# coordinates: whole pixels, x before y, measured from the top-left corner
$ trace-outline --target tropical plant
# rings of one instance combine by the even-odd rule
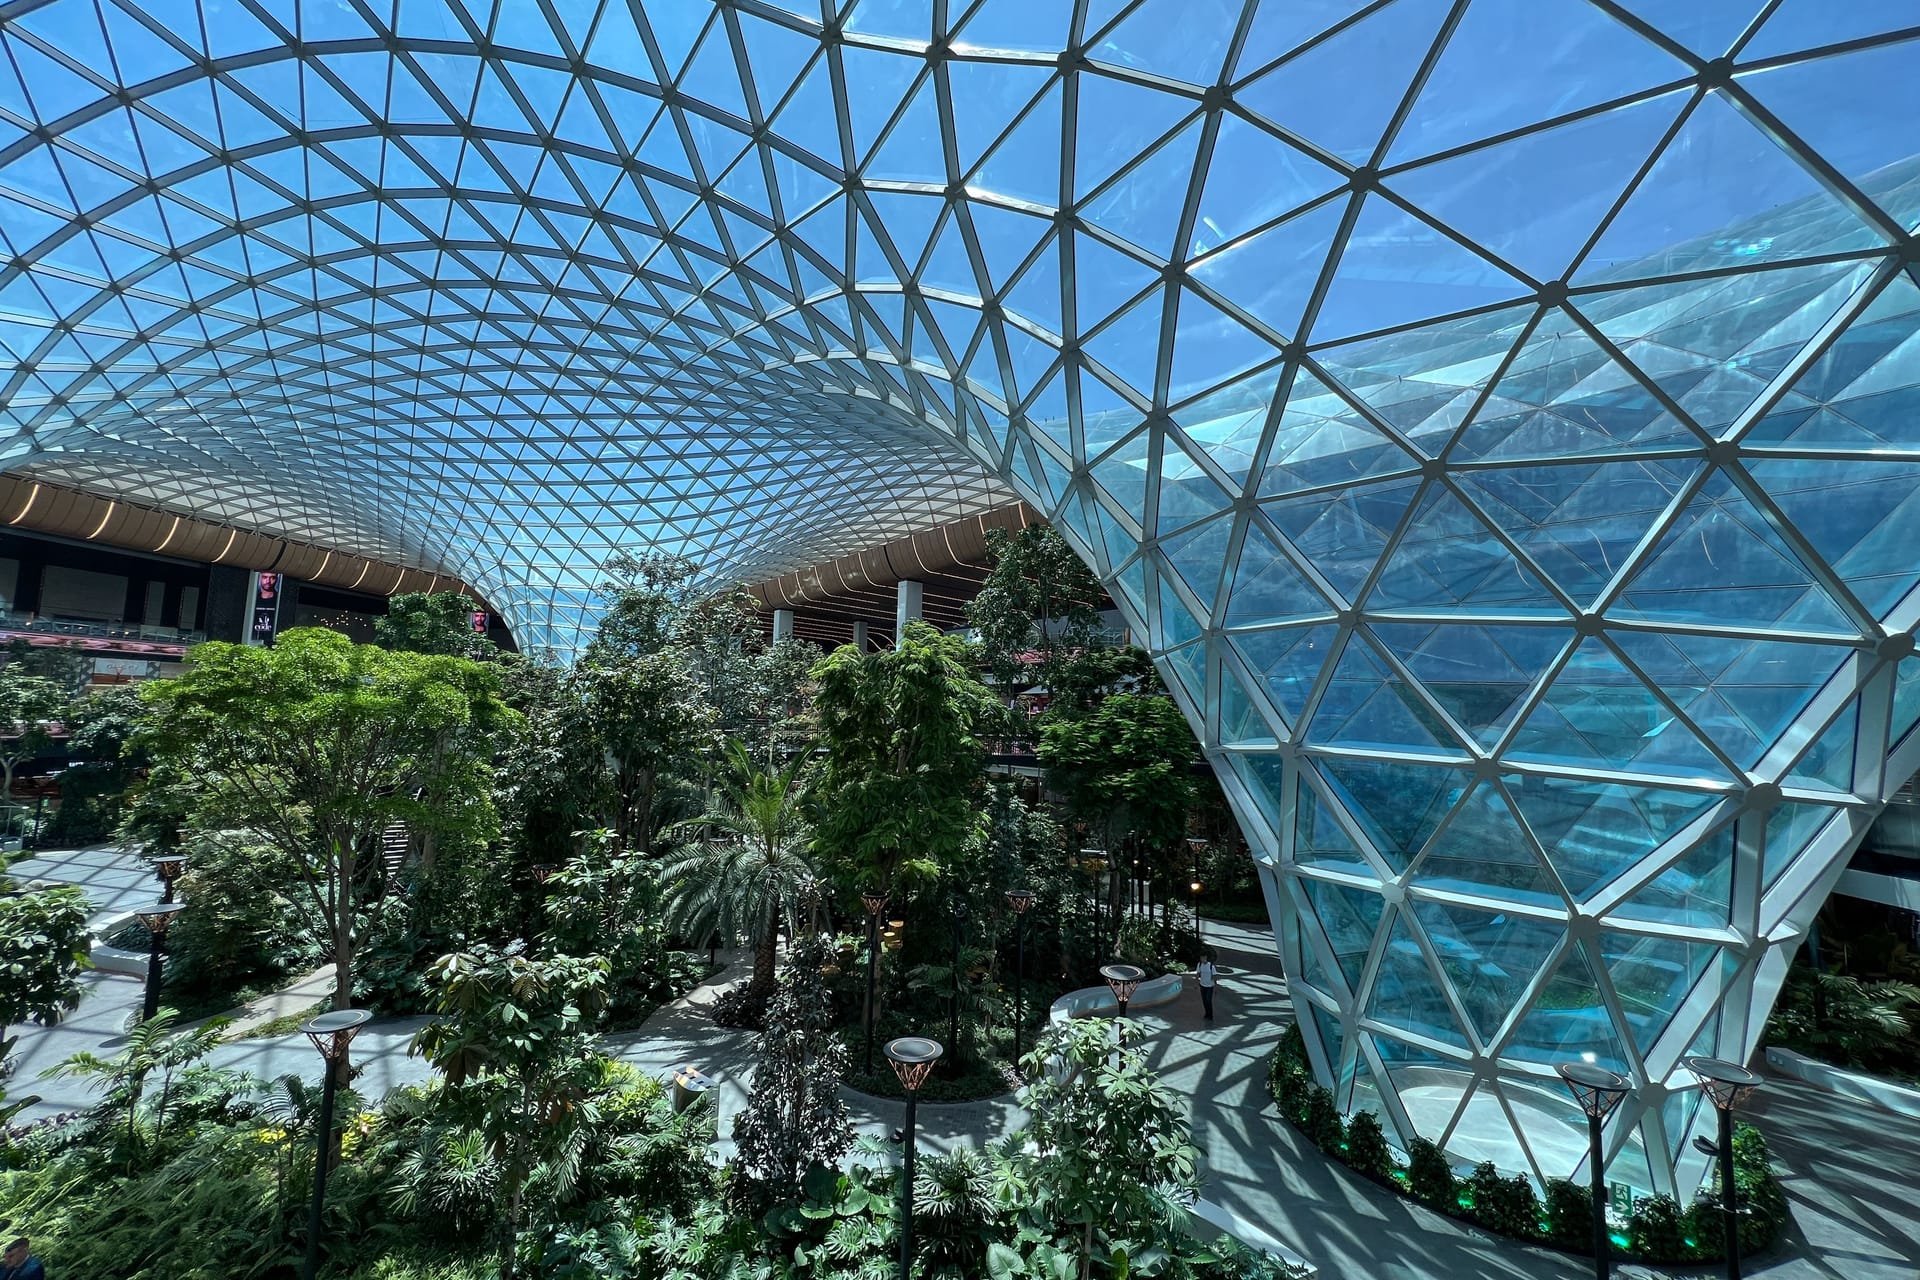
[[[386,615],[374,619],[375,640],[381,647],[398,651],[482,659],[498,653],[497,647],[481,632],[475,632],[472,621],[481,606],[461,592],[416,593],[397,594],[388,599]]]
[[[1916,1039],[1915,1028],[1920,1021],[1920,986],[1892,979],[1872,981],[1807,966],[1793,968],[1766,1028],[1768,1042],[1843,1066],[1913,1075],[1920,1074],[1920,1039]]]
[[[54,681],[30,673],[26,663],[15,659],[0,667],[0,799],[9,804],[14,802],[13,785],[15,771],[19,765],[46,752],[53,742],[47,723],[61,717],[67,705],[67,695]]]
[[[818,788],[821,812],[817,845],[849,888],[877,885],[897,890],[938,877],[964,848],[977,821],[973,803],[986,764],[982,737],[1005,721],[999,701],[970,671],[967,644],[920,621],[907,624],[895,649],[863,656],[849,645],[836,650],[814,669],[825,768]]]
[[[755,1070],[747,1108],[735,1121],[736,1169],[749,1202],[761,1206],[790,1203],[800,1198],[802,1177],[814,1166],[831,1166],[849,1147],[853,1138],[840,1086],[847,1064],[847,1050],[834,1030],[834,1003],[821,972],[832,952],[826,939],[815,935],[796,942],[791,960],[768,1005],[757,1045]]]
[[[988,1273],[988,1252],[993,1243],[1007,1234],[1001,1227],[1003,1212],[994,1164],[986,1153],[965,1146],[945,1153],[933,1153],[918,1164],[914,1188],[915,1232],[921,1264],[930,1276],[966,1280]]]
[[[966,609],[985,667],[1001,691],[1010,694],[1040,686],[1056,696],[1076,683],[1071,669],[1077,656],[1104,645],[1104,625],[1100,610],[1106,596],[1097,579],[1051,525],[1039,524],[1016,531],[988,530],[986,536],[990,569],[981,589]]]
[[[5,863],[0,861],[0,1029],[30,1022],[52,1024],[79,1006],[81,995],[78,973],[89,964],[88,900],[75,885],[26,889],[5,872]],[[21,1109],[37,1099],[31,1096],[9,1101],[0,1092],[0,1126]],[[0,1034],[0,1082],[10,1073],[10,1056],[16,1037]]]
[[[806,760],[799,757],[776,769],[763,768],[739,742],[730,742],[706,814],[676,828],[676,833],[698,837],[680,853],[668,860],[661,873],[667,887],[667,923],[686,938],[744,935],[755,943],[754,973],[747,990],[751,997],[764,998],[773,992],[779,929],[783,921],[797,925],[806,897],[815,890],[816,876],[806,851],[812,834],[804,808]]]
[[[203,829],[248,828],[264,833],[290,855],[301,892],[293,896],[309,928],[335,965],[335,1008],[351,1006],[359,914],[356,890],[361,856],[394,824],[428,838],[480,843],[496,830],[490,767],[496,739],[518,718],[499,701],[497,675],[487,666],[452,657],[390,652],[320,628],[284,631],[271,648],[211,642],[191,649],[185,675],[142,686],[150,717],[141,738],[171,782],[192,797],[195,825]]]
[[[75,1054],[43,1072],[47,1077],[70,1077],[95,1081],[103,1096],[88,1112],[81,1125],[86,1135],[98,1134],[122,1145],[120,1150],[130,1157],[139,1145],[142,1126],[155,1135],[165,1131],[176,1096],[173,1088],[175,1076],[199,1063],[219,1042],[227,1022],[218,1018],[192,1028],[176,1030],[178,1012],[166,1007],[127,1030],[122,1051],[109,1059],[86,1050]],[[159,1076],[158,1092],[149,1095],[146,1087],[157,1072]],[[236,1089],[245,1083],[234,1079]]]
[[[1030,1120],[1008,1141],[1008,1154],[1023,1212],[1035,1227],[1049,1230],[1078,1256],[1080,1280],[1087,1280],[1096,1261],[1124,1242],[1154,1243],[1171,1234],[1168,1200],[1191,1195],[1197,1184],[1197,1150],[1192,1143],[1185,1106],[1152,1070],[1138,1044],[1141,1029],[1129,1019],[1079,1019],[1057,1026],[1022,1063],[1030,1082],[1018,1096]]]
[[[511,1280],[529,1182],[538,1179],[557,1203],[574,1198],[585,1176],[585,1161],[601,1111],[592,1094],[601,1077],[590,1028],[606,1000],[609,969],[602,957],[532,957],[513,951],[482,947],[441,958],[431,973],[439,1016],[416,1035],[414,1044],[447,1079],[448,1104],[484,1138],[487,1157],[496,1163],[504,1200],[499,1217],[502,1280]]]
[[[579,663],[568,678],[576,699],[576,731],[589,736],[604,758],[612,796],[611,825],[618,839],[643,852],[652,852],[664,816],[659,809],[674,774],[708,741],[711,711],[700,699],[698,687],[680,653],[666,652],[610,658],[593,656]]]

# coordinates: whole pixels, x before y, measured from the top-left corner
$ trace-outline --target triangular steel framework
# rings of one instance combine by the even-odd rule
[[[1256,852],[1314,1060],[1346,1104],[1537,1175],[1580,1173],[1552,1065],[1585,1056],[1629,1075],[1638,1092],[1608,1123],[1616,1179],[1669,1191],[1698,1178],[1682,1055],[1749,1053],[1804,927],[1885,796],[1920,765],[1920,564],[1910,547],[1920,496],[1919,26],[1891,29],[1892,6],[1594,0],[717,0],[21,0],[0,7],[0,468],[462,577],[500,607],[528,648],[565,658],[594,623],[596,566],[622,546],[685,552],[715,581],[778,573],[1022,497],[1047,514],[1100,573],[1198,728]]]

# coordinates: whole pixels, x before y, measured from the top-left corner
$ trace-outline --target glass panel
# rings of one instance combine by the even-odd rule
[[[1334,626],[1316,626],[1229,633],[1228,642],[1239,653],[1250,669],[1264,679],[1268,693],[1290,723],[1297,723],[1314,683],[1332,651],[1338,632]]]
[[[1582,899],[1632,869],[1680,829],[1716,803],[1712,795],[1575,778],[1552,778],[1533,775],[1509,775],[1503,779],[1508,794],[1545,852],[1549,862],[1575,898]]]
[[[1402,871],[1426,843],[1446,813],[1464,793],[1471,777],[1465,770],[1395,761],[1323,756],[1313,762],[1348,812],[1359,822],[1374,846],[1396,871]]]
[[[1366,1010],[1368,1019],[1445,1044],[1467,1050],[1470,1046],[1442,992],[1442,988],[1415,939],[1405,914],[1396,911]]]
[[[1298,790],[1295,815],[1295,836],[1294,855],[1297,862],[1371,878],[1376,874],[1331,810],[1323,804],[1313,786],[1303,781]]]
[[[1559,923],[1510,913],[1475,910],[1458,904],[1420,901],[1413,908],[1439,958],[1441,968],[1483,1044],[1490,1043],[1528,986],[1559,945],[1564,931]]]
[[[1414,673],[1424,689],[1485,747],[1491,747],[1500,737],[1528,691],[1573,636],[1569,629],[1545,626],[1499,626],[1404,624],[1372,623],[1369,629]]]
[[[1626,1075],[1631,1070],[1626,1051],[1607,1008],[1598,977],[1584,943],[1574,943],[1519,1023],[1505,1050],[1515,1058],[1548,1065],[1577,1061],[1593,1063]]]
[[[1529,836],[1521,829],[1499,788],[1480,783],[1466,796],[1413,868],[1413,883],[1430,889],[1557,909],[1566,907],[1566,898],[1553,878],[1544,870]]]
[[[1375,930],[1383,910],[1383,903],[1378,894],[1330,882],[1307,878],[1300,882],[1350,988],[1358,991]]]

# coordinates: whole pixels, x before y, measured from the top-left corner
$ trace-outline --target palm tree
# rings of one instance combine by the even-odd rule
[[[756,943],[754,973],[746,993],[761,998],[774,991],[777,937],[782,918],[794,922],[815,885],[815,872],[805,853],[812,836],[802,808],[804,756],[780,768],[761,767],[738,741],[728,743],[728,756],[706,814],[677,826],[676,831],[698,831],[704,836],[668,862],[662,873],[667,886],[667,922],[684,937],[704,937],[714,930],[726,936],[744,934]]]

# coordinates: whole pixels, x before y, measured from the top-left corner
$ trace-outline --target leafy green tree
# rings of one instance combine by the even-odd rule
[[[288,859],[306,922],[336,965],[334,1007],[351,1007],[357,932],[356,885],[362,858],[391,824],[442,838],[481,843],[495,830],[490,768],[496,741],[518,719],[499,700],[497,675],[487,666],[452,657],[390,652],[320,628],[285,631],[271,648],[213,642],[194,647],[183,676],[142,686],[150,717],[141,740],[190,798],[195,825],[203,829],[248,828],[270,837]]]
[[[1121,694],[1108,697],[1085,717],[1052,719],[1044,728],[1037,752],[1050,789],[1064,797],[1073,813],[1097,821],[1110,819],[1156,843],[1170,843],[1180,838],[1195,794],[1192,766],[1200,754],[1193,733],[1180,709],[1168,698]]]
[[[848,1111],[839,1089],[847,1064],[847,1049],[835,1029],[835,1001],[821,971],[833,950],[822,935],[813,935],[796,942],[790,962],[767,1008],[757,1047],[756,1064],[747,1109],[735,1120],[736,1168],[753,1187],[753,1198],[761,1207],[793,1203],[802,1197],[802,1179],[813,1166],[833,1166],[853,1143]]]
[[[601,1115],[593,1093],[602,1080],[601,1057],[593,1047],[592,1028],[608,997],[610,967],[602,956],[534,956],[484,946],[440,958],[431,972],[438,1017],[417,1034],[413,1046],[447,1077],[451,1107],[470,1118],[497,1165],[507,1198],[502,1219],[502,1280],[511,1280],[529,1181],[536,1179],[559,1199],[570,1198],[584,1176],[583,1159]]]
[[[460,592],[416,593],[397,594],[389,599],[387,613],[374,621],[375,642],[388,650],[483,659],[498,653],[498,648],[484,635],[473,631],[471,620],[480,605]]]
[[[1010,694],[1041,686],[1057,692],[1067,681],[1063,677],[1077,654],[1104,644],[1104,626],[1100,611],[1106,595],[1097,579],[1052,526],[1043,524],[1012,532],[991,529],[986,536],[991,569],[980,591],[968,605],[967,614],[985,666],[1002,692]]]
[[[1172,1232],[1167,1201],[1197,1189],[1198,1151],[1192,1142],[1185,1104],[1156,1076],[1137,1044],[1140,1028],[1129,1020],[1077,1019],[1058,1026],[1024,1061],[1029,1083],[1018,1096],[1029,1118],[1026,1127],[1011,1137],[1007,1149],[1019,1199],[1034,1226],[1070,1238],[1079,1256],[1081,1280],[1091,1275],[1096,1256],[1105,1259],[1120,1245],[1160,1245]]]
[[[47,1026],[77,1007],[82,996],[76,976],[89,962],[88,900],[77,886],[65,885],[27,890],[8,874],[0,862],[0,1029],[32,1021]],[[0,1038],[0,1082],[5,1079],[15,1037]],[[34,1099],[27,1098],[11,1104],[0,1104],[0,1123]]]
[[[58,720],[66,710],[67,699],[62,689],[51,680],[29,673],[24,662],[9,662],[0,668],[0,797],[9,805],[14,803],[13,784],[15,771],[20,764],[44,754],[53,744],[47,722]]]
[[[998,699],[970,672],[966,642],[918,621],[907,625],[897,649],[864,655],[846,645],[828,656],[814,671],[825,765],[818,793],[821,810],[817,845],[853,888],[932,879],[962,851],[975,824],[974,800],[984,772],[985,750],[981,737],[1005,720]]]
[[[723,936],[745,935],[756,944],[754,972],[747,998],[762,998],[774,992],[778,933],[783,920],[796,923],[816,878],[807,851],[812,834],[805,815],[802,775],[807,762],[799,758],[778,769],[762,768],[738,742],[732,742],[707,812],[679,829],[698,838],[665,864],[661,876],[668,886],[667,921],[685,937],[701,939],[716,931]]]
[[[710,739],[711,717],[687,668],[676,653],[659,653],[610,659],[593,657],[577,666],[569,680],[576,693],[572,731],[601,750],[611,789],[611,826],[622,841],[644,852],[653,852],[662,818],[661,801],[676,773],[687,768]]]
[[[77,640],[61,644],[36,644],[23,637],[16,637],[6,645],[6,664],[20,667],[22,674],[46,680],[55,685],[64,697],[77,697],[86,691],[94,672],[94,658]]]
[[[623,552],[611,556],[604,566],[605,577],[597,591],[607,604],[598,628],[583,657],[589,663],[662,654],[674,640],[686,611],[700,598],[695,583],[697,566],[685,557],[656,553],[639,554]]]

